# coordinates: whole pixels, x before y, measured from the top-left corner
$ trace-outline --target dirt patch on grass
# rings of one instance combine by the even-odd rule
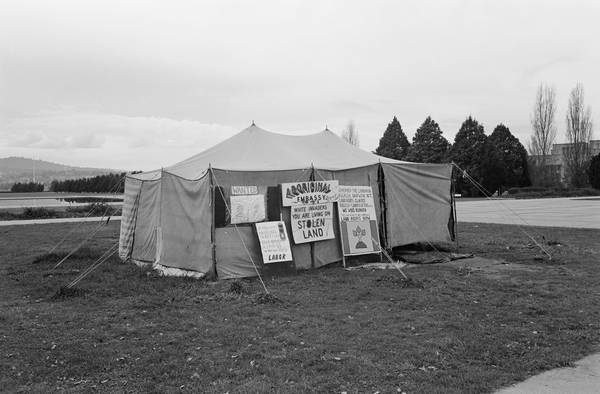
[[[397,286],[401,288],[415,288],[424,289],[424,282],[411,278],[412,277],[407,278],[397,275],[384,275],[375,279],[375,282],[384,284]]]
[[[445,264],[448,266],[456,267],[462,275],[467,275],[475,273],[484,275],[489,278],[494,279],[500,279],[504,277],[512,275],[515,271],[528,272],[537,272],[542,268],[533,266],[511,263],[503,260],[478,257],[476,256],[471,258],[454,261]]]
[[[283,302],[281,299],[274,295],[270,293],[262,293],[253,297],[253,301],[257,304],[282,304]]]
[[[77,288],[76,287],[70,288],[64,286],[59,288],[55,294],[50,299],[56,301],[64,300],[70,298],[76,297],[80,297],[84,296],[87,292],[85,289]]]

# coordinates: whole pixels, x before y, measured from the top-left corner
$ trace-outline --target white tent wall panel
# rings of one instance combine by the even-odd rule
[[[387,228],[388,246],[393,247],[420,242],[451,242],[451,236],[448,227],[451,211],[451,184],[452,164],[427,164],[413,163],[391,164],[383,163],[387,213]]]
[[[197,180],[186,180],[171,174],[163,172],[161,179],[160,229],[161,238],[159,240],[159,259],[157,263],[169,267],[200,272],[206,274],[213,268],[211,238],[212,216],[210,180],[209,175]]]
[[[156,255],[157,229],[159,227],[160,197],[161,180],[154,181],[144,181],[141,186],[140,194],[138,200],[138,206],[136,223],[134,239],[131,257],[132,259],[144,262],[154,262]]]
[[[119,243],[119,257],[124,261],[130,258],[131,256],[134,239],[134,235],[136,227],[136,222],[138,206],[138,200],[142,185],[142,181],[134,178],[125,177],[124,198],[122,209]]]

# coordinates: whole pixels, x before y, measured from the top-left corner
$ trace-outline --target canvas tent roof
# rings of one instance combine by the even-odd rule
[[[216,169],[235,171],[269,171],[303,169],[313,166],[318,169],[329,170],[341,170],[362,167],[379,163],[403,163],[399,161],[379,156],[361,149],[349,144],[328,129],[318,133],[299,136],[274,133],[264,130],[253,124],[239,133],[212,147],[181,162],[164,169],[165,171],[186,179],[198,179],[205,173],[209,165]],[[161,176],[159,170],[133,175],[132,177],[145,180],[156,179]]]

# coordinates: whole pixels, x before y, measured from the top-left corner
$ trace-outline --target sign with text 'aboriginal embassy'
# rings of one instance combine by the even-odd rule
[[[340,225],[340,229],[342,240],[342,249],[344,255],[358,255],[363,254],[376,253],[380,251],[377,221],[372,189],[370,186],[339,186],[339,193],[338,206]]]
[[[261,249],[264,264],[287,261],[292,261],[292,255],[289,240],[285,226],[282,221],[274,221],[272,222],[268,222],[256,223],[256,229]]]
[[[282,206],[289,206],[307,204],[319,204],[335,202],[338,198],[338,190],[339,184],[337,180],[333,181],[314,181],[287,183],[282,183],[281,187],[282,193]]]

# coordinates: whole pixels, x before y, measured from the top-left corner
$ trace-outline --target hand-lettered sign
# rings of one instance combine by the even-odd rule
[[[370,186],[339,186],[339,193],[338,206],[343,255],[358,255],[363,254],[376,253],[380,251],[377,221],[372,189]]]
[[[307,182],[283,183],[281,188],[282,190],[282,206],[289,206],[301,204],[320,204],[334,202],[338,200],[338,189],[339,185],[338,181],[311,181]]]
[[[295,205],[291,206],[291,222],[293,238],[296,244],[332,239],[335,237],[333,230],[333,203],[326,203],[324,204],[317,204]]]
[[[282,221],[274,221],[272,222],[268,222],[256,223],[256,229],[261,249],[264,264],[287,261],[292,261],[292,255],[289,240],[285,226]]]

